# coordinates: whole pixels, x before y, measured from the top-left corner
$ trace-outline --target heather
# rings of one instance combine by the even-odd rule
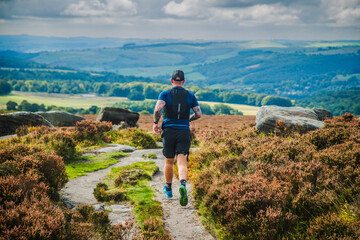
[[[134,223],[119,224],[115,226],[111,225],[106,211],[96,211],[91,205],[79,205],[76,210],[66,209],[60,201],[58,192],[70,178],[76,177],[98,169],[105,168],[119,161],[118,159],[127,155],[121,152],[105,154],[95,156],[81,157],[80,153],[87,149],[111,143],[111,134],[112,124],[107,122],[84,121],[78,122],[74,128],[23,127],[17,129],[17,137],[0,141],[0,239],[124,239],[128,237]],[[154,141],[152,137],[141,130],[141,135],[136,138],[141,142],[141,137],[146,138],[145,142]],[[150,231],[155,223],[147,220],[147,225]],[[129,130],[128,138],[132,137],[133,130]],[[138,239],[142,236],[138,234]]]
[[[238,130],[230,132],[213,130],[200,133],[196,135],[202,140],[200,150],[190,155],[190,170],[189,174],[194,188],[194,198],[205,223],[220,239],[358,239],[360,235],[360,207],[359,203],[360,191],[360,121],[351,114],[346,114],[341,117],[336,117],[332,120],[327,120],[324,128],[304,134],[300,134],[290,130],[284,131],[280,122],[275,134],[267,135],[258,133],[252,125],[243,125]]]

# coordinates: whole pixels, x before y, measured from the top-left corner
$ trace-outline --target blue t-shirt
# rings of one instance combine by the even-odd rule
[[[171,127],[169,128],[182,129],[189,129],[190,131],[189,124],[189,119],[178,119],[164,118],[162,125],[162,128]],[[162,100],[165,101],[166,105],[171,105],[173,100],[169,89],[160,93],[158,100]],[[191,108],[195,107],[199,105],[196,98],[194,94],[190,92],[188,92],[187,99],[187,105]],[[175,88],[184,89],[181,87],[173,87]]]

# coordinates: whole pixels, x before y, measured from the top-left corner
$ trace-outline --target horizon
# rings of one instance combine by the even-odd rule
[[[130,37],[94,37],[81,35],[75,36],[67,36],[69,37],[63,36],[43,35],[21,34],[1,34],[0,32],[0,37],[17,37],[24,36],[33,37],[56,38],[69,39],[78,38],[101,39],[118,39],[129,40],[133,39],[146,40],[156,40],[173,41],[177,40],[178,41],[185,41],[194,42],[198,41],[207,42],[238,42],[261,41],[287,41],[291,42],[292,41],[297,42],[295,41],[302,42],[340,42],[338,41],[349,42],[360,41],[360,36],[359,39],[333,39],[335,40],[321,39],[318,40],[314,39],[258,39],[240,40],[236,40],[226,39],[222,40],[212,39],[197,39],[175,38],[152,38]]]

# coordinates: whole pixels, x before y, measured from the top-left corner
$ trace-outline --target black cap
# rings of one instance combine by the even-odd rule
[[[184,72],[180,70],[175,70],[172,75],[172,79],[175,81],[183,81],[184,79]],[[177,78],[180,78],[180,80],[177,80]]]

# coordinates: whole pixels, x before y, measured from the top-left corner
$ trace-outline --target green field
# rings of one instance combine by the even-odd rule
[[[259,107],[247,105],[237,104],[224,103],[224,104],[229,106],[237,110],[242,112],[245,115],[256,115],[258,111]],[[216,104],[219,104],[219,102],[213,102],[203,101],[199,101],[200,103],[204,103],[209,105],[212,106]]]
[[[360,41],[346,41],[344,42],[340,41],[338,42],[313,42],[309,43],[304,47],[316,47],[320,48],[329,47],[341,47],[356,46],[360,46]]]
[[[73,95],[63,94],[55,94],[27,92],[20,92],[14,91],[9,95],[0,97],[0,109],[6,109],[6,103],[11,100],[19,104],[21,101],[26,100],[31,103],[43,104],[46,106],[50,106],[52,105],[64,107],[83,108],[88,108],[94,105],[101,107],[104,106],[112,106],[115,102],[124,101],[128,98],[118,97],[104,97],[92,95],[80,94]]]
[[[26,100],[31,103],[44,104],[45,106],[49,106],[53,105],[61,107],[65,107],[82,108],[87,109],[94,105],[99,107],[108,106],[113,106],[114,103],[124,101],[128,101],[128,98],[118,97],[105,97],[90,95],[93,97],[90,97],[85,94],[67,95],[69,94],[55,94],[27,92],[23,92],[13,91],[12,94],[5,96],[0,96],[0,109],[6,109],[6,103],[9,101],[13,101],[19,104],[24,100]],[[236,104],[232,104],[224,103],[240,111],[245,115],[256,115],[259,107],[247,105]],[[220,103],[216,102],[199,101],[202,103],[206,103],[212,106]]]

